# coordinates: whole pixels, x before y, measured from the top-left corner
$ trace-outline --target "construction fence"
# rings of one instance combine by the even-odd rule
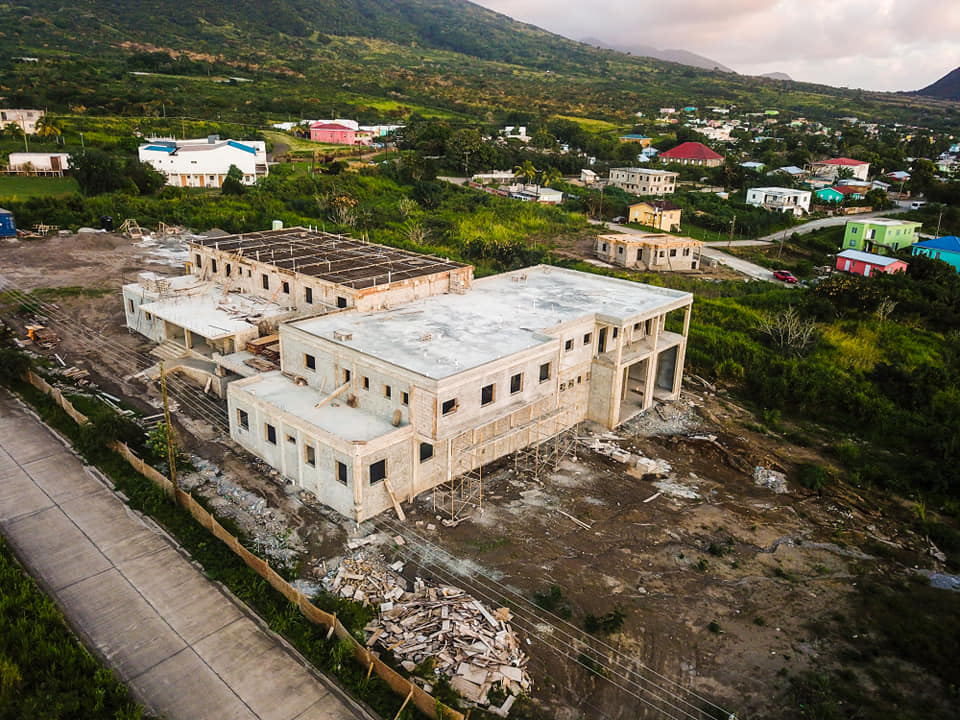
[[[176,504],[189,512],[194,519],[230,548],[242,561],[294,605],[308,621],[329,629],[328,638],[333,635],[350,643],[354,659],[368,670],[368,676],[374,672],[405,700],[396,717],[411,703],[427,716],[435,720],[464,720],[463,714],[444,705],[418,686],[385,664],[353,636],[334,614],[327,613],[311,603],[309,598],[292,586],[270,567],[268,563],[245,548],[237,538],[226,530],[219,522],[188,493],[177,487],[165,476],[136,455],[127,445],[118,441],[111,446],[139,473],[160,487]],[[88,423],[88,418],[74,408],[61,392],[32,371],[28,371],[25,380],[52,399],[78,424]]]

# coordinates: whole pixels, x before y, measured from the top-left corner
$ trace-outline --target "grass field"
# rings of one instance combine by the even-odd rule
[[[0,198],[17,200],[21,200],[32,197],[51,196],[58,196],[79,191],[76,181],[72,178],[13,176],[9,176],[0,176]]]

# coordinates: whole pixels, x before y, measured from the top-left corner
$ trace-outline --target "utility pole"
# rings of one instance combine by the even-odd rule
[[[174,487],[177,488],[176,463],[176,451],[174,443],[173,432],[169,410],[167,390],[163,362],[159,362],[160,370],[161,385],[167,440],[167,449],[170,477]]]
[[[780,242],[778,252],[777,259],[779,260],[781,256],[782,251],[786,236],[788,230],[784,229]]]
[[[732,243],[734,232],[735,227],[736,215],[734,215],[731,224],[728,242],[728,249],[732,247]]]
[[[941,223],[942,219],[943,211],[941,208],[938,218],[938,220],[937,229],[935,237],[939,238],[940,236]]]

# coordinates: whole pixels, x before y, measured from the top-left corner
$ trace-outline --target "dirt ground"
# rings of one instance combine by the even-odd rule
[[[391,559],[406,559],[406,576],[430,574],[462,584],[491,605],[511,606],[530,655],[535,699],[556,718],[708,717],[692,713],[701,696],[743,718],[782,718],[789,674],[841,664],[848,639],[810,629],[838,613],[849,613],[860,574],[902,572],[905,564],[932,568],[923,539],[900,529],[909,510],[899,503],[844,486],[830,486],[821,496],[801,488],[794,479],[797,463],[824,459],[757,426],[755,417],[723,394],[715,394],[688,379],[681,403],[645,413],[613,434],[581,425],[568,453],[539,470],[509,458],[484,471],[482,507],[454,527],[446,526],[430,492],[406,505],[407,521],[402,526],[392,513],[360,526],[318,506],[267,468],[230,445],[222,431],[180,409],[188,449],[209,461],[192,481],[249,532],[280,551],[294,550],[309,581],[321,574],[327,560],[345,554],[344,540],[378,530],[390,538],[402,533],[408,541],[401,547],[389,541],[379,549]],[[174,242],[138,246],[122,236],[96,233],[0,246],[0,275],[24,289],[76,286],[110,290],[99,298],[74,295],[56,300],[63,340],[56,352],[69,363],[87,368],[105,389],[149,410],[157,389],[129,377],[151,345],[125,330],[119,287],[142,269],[176,274],[183,255]],[[617,610],[624,612],[623,628],[600,643],[581,631],[586,614],[599,616]],[[528,610],[535,593],[548,593],[558,587],[554,611],[570,622]],[[753,481],[757,466],[786,474],[784,494]],[[611,669],[594,675],[576,661],[585,653]],[[867,551],[879,542],[903,556],[900,564]],[[655,476],[637,469],[641,457],[661,462]],[[91,341],[83,326],[103,334],[112,345]]]

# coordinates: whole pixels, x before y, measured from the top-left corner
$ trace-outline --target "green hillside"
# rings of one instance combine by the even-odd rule
[[[88,115],[183,116],[259,124],[267,120],[347,114],[369,120],[406,117],[412,112],[438,113],[475,122],[499,122],[512,113],[534,118],[560,114],[629,124],[637,111],[654,112],[662,105],[734,105],[748,109],[776,108],[815,119],[851,115],[941,128],[958,122],[957,104],[916,96],[867,92],[711,71],[590,47],[513,20],[464,0],[307,0],[296,4],[287,0],[239,0],[230,4],[206,0],[185,4],[162,0],[149,4],[104,0],[65,4],[51,0],[39,0],[29,5],[0,4],[0,91],[7,106],[40,106],[61,114],[79,105]]]

